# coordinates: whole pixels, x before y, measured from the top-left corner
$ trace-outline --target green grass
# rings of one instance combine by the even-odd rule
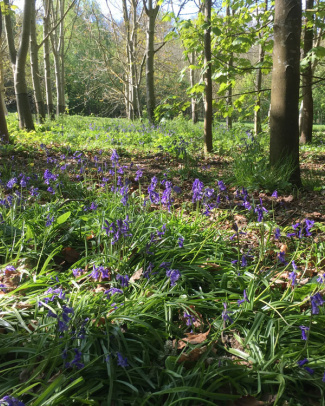
[[[261,205],[258,197],[242,189],[236,194],[232,187],[273,191],[284,175],[278,172],[271,175],[260,155],[267,153],[267,140],[264,136],[250,144],[244,128],[235,127],[231,133],[219,125],[214,126],[215,158],[224,160],[220,166],[201,161],[202,127],[178,119],[153,129],[146,123],[79,117],[62,117],[59,122],[43,124],[33,133],[18,132],[16,118],[12,115],[8,121],[14,144],[0,146],[1,159],[0,276],[3,292],[0,297],[0,399],[9,395],[29,405],[228,405],[247,395],[279,405],[324,405],[324,384],[325,361],[323,292],[324,224],[315,222],[311,228],[300,218],[300,228],[293,229],[294,219],[283,222],[283,210],[277,198],[270,198]],[[147,190],[154,174],[158,179],[156,190],[162,198],[166,179],[183,190],[170,190],[171,210],[162,202],[151,204]],[[196,178],[204,179],[203,198],[192,204],[192,181]],[[113,167],[111,157],[114,149],[120,155],[119,161]],[[300,326],[308,327],[307,340],[303,340]],[[139,168],[144,169],[140,182],[134,179]],[[279,240],[273,235],[277,227],[280,232]],[[306,359],[308,363],[300,367],[297,362]],[[129,284],[124,283],[120,276],[130,278]],[[291,185],[283,184],[278,188],[285,190]],[[127,206],[120,201],[127,194]],[[284,262],[279,260],[280,252],[284,253]],[[214,189],[214,196],[210,197],[209,187]],[[7,182],[17,177],[12,187]],[[221,179],[226,183],[227,190],[223,190]],[[173,281],[168,275],[180,276]],[[226,177],[219,176],[222,168]]]

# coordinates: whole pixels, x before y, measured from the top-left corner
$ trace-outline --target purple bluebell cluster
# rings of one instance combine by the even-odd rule
[[[127,357],[123,357],[123,355],[119,352],[116,353],[117,359],[117,365],[122,367],[125,368],[129,366],[128,362]]]
[[[104,294],[106,295],[107,299],[109,299],[116,294],[123,294],[123,291],[120,289],[116,288],[112,287],[114,288],[111,288],[105,291]]]
[[[81,370],[84,366],[84,363],[80,362],[82,361],[82,354],[80,350],[76,348],[73,349],[74,353],[74,357],[72,361],[68,362],[65,363],[65,368],[72,368],[74,367],[79,370],[80,368]],[[66,359],[67,357],[67,351],[65,350],[62,355],[62,358]]]
[[[113,234],[112,241],[112,245],[113,245],[119,241],[121,237],[128,237],[132,236],[132,233],[130,233],[129,223],[130,223],[128,215],[127,215],[124,221],[119,219],[114,223],[114,222],[110,223],[106,220],[105,219],[105,223],[107,225],[102,228],[105,229],[107,236],[109,236],[109,234]]]
[[[188,326],[192,326],[193,324],[196,320],[195,316],[192,315],[186,312],[185,311],[183,315],[186,320],[186,325]]]
[[[311,313],[314,315],[319,314],[320,310],[319,307],[323,305],[324,303],[324,301],[320,293],[319,292],[315,294],[311,296],[310,295],[311,305]]]
[[[128,287],[129,283],[129,279],[130,279],[128,275],[124,275],[118,274],[116,275],[116,279],[120,284],[122,288],[127,287]]]
[[[227,302],[226,304],[224,301],[223,305],[224,309],[222,312],[221,316],[223,321],[225,322],[230,321],[228,322],[233,323],[233,321],[231,317],[230,318],[231,311],[228,310]]]
[[[287,232],[287,237],[295,237],[302,238],[306,236],[311,236],[311,229],[314,225],[315,221],[306,219],[304,223],[297,222],[297,223],[292,225],[294,232],[288,233]]]
[[[170,280],[171,286],[175,286],[177,282],[181,275],[179,270],[177,269],[167,269],[166,271],[166,275]]]
[[[24,403],[18,399],[11,396],[5,396],[1,399],[0,400],[0,405],[3,406],[25,406],[25,403]]]
[[[109,269],[104,267],[105,266],[101,266],[95,267],[97,266],[93,265],[93,269],[90,275],[94,280],[98,280],[101,276],[102,279],[108,279],[110,278],[110,274]]]
[[[268,211],[263,205],[262,199],[260,197],[260,204],[256,206],[254,210],[257,215],[257,220],[258,222],[262,222],[264,217],[264,213],[268,213]]]

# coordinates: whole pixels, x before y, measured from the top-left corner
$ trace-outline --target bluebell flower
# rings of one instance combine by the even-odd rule
[[[200,200],[202,200],[204,193],[204,184],[199,179],[195,179],[193,183],[192,188],[193,195],[192,202],[194,203]]]
[[[243,293],[243,299],[237,301],[238,305],[239,306],[246,301],[246,302],[250,303],[250,302],[247,296],[246,290],[244,290]]]
[[[114,149],[112,152],[112,154],[110,158],[113,167],[117,166],[119,159],[119,157],[116,150]]]
[[[166,270],[166,276],[170,279],[171,285],[171,286],[175,286],[177,281],[180,277],[181,275],[179,270],[175,269],[170,269]]]
[[[110,297],[116,294],[123,294],[123,291],[121,289],[115,288],[111,288],[107,290],[103,293],[107,296],[107,300],[108,299],[112,298]]]
[[[278,193],[276,189],[272,194],[271,197],[273,197],[277,199],[278,197]]]
[[[297,275],[295,271],[293,271],[289,273],[289,279],[291,280],[291,284],[293,288],[297,283],[296,281]]]
[[[305,370],[310,374],[314,374],[314,370],[312,368],[308,367],[304,367]]]
[[[297,364],[300,366],[298,367],[302,367],[303,366],[309,362],[307,358],[304,359],[299,361],[297,361]]]
[[[184,238],[183,237],[179,237],[178,240],[178,244],[180,248],[183,248],[184,240]]]
[[[325,274],[323,273],[321,274],[319,274],[317,280],[318,283],[325,283]]]
[[[226,187],[222,180],[218,181],[218,187],[221,192],[224,191],[226,191]]]
[[[186,320],[186,325],[188,326],[192,326],[196,319],[194,316],[188,313],[184,312],[184,317]]]
[[[158,266],[165,269],[167,269],[165,270],[169,269],[169,268],[171,264],[171,262],[163,262]]]
[[[117,357],[117,365],[125,368],[129,366],[128,362],[127,357],[123,357],[121,353],[119,352],[116,353]]]
[[[143,175],[143,170],[140,169],[136,172],[135,181],[139,181],[140,179]]]
[[[11,179],[7,182],[7,188],[12,189],[17,183],[17,178],[15,177]]]
[[[5,269],[5,271],[14,272],[16,271],[16,268],[15,267],[11,265],[7,265]]]
[[[302,335],[301,338],[303,340],[307,340],[307,337],[306,332],[310,330],[310,328],[305,326],[299,326],[299,327],[301,330]]]
[[[0,405],[7,406],[25,406],[25,404],[21,401],[20,401],[16,398],[9,396],[5,396],[1,399],[0,400]]]
[[[260,197],[260,204],[256,206],[254,211],[257,213],[258,217],[257,221],[260,222],[263,220],[264,214],[262,213],[268,213],[268,211],[264,206],[263,208],[262,200]]]
[[[274,234],[274,238],[277,240],[281,237],[281,233],[279,228],[277,227],[275,230]]]
[[[233,323],[233,321],[229,315],[231,312],[227,310],[227,303],[223,303],[224,310],[222,312],[222,319],[224,322],[229,321],[231,323]]]
[[[80,362],[82,358],[82,353],[76,348],[73,349],[75,353],[74,359],[70,362],[67,362],[65,365],[66,368],[70,368],[75,367],[78,369],[80,369],[84,367],[84,364],[81,362]]]
[[[116,276],[116,280],[120,282],[122,288],[124,287],[128,287],[129,283],[129,277],[130,276],[126,275],[117,274]]]
[[[57,318],[58,317],[57,314],[56,314],[50,309],[49,308],[47,315],[47,317]]]
[[[54,216],[51,217],[50,214],[47,216],[47,220],[45,225],[47,226],[45,227],[48,227],[53,224],[54,220]]]
[[[324,303],[324,301],[320,293],[319,292],[314,295],[310,297],[311,303],[311,308],[312,306],[311,313],[314,314],[319,314],[319,306],[322,306]]]

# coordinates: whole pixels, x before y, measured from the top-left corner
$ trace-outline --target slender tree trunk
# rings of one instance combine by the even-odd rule
[[[158,2],[154,8],[152,0],[148,0],[148,7],[145,1],[144,2],[145,11],[148,18],[147,24],[146,47],[146,92],[147,110],[148,118],[150,123],[154,123],[155,121],[154,113],[155,109],[155,99],[154,76],[154,39],[155,25],[156,19],[159,9],[159,4]]]
[[[256,74],[256,79],[255,86],[257,93],[255,104],[254,117],[254,131],[255,135],[257,135],[262,131],[261,120],[261,98],[262,76],[262,69],[258,67]],[[260,43],[259,48],[259,63],[263,63],[265,55],[265,52],[262,45]]]
[[[9,143],[9,135],[8,131],[7,126],[5,115],[5,111],[3,107],[3,103],[1,101],[0,106],[0,143],[2,140]],[[0,45],[1,47],[2,37],[2,19],[1,6],[0,8]],[[1,77],[2,75],[2,65],[1,67]]]
[[[50,52],[49,37],[49,24],[50,0],[44,0],[44,11],[45,9],[43,20],[43,55],[44,65],[45,87],[46,97],[47,113],[49,117],[53,120],[55,116],[54,113],[54,108],[52,91],[51,76]]]
[[[304,70],[302,76],[302,91],[303,95],[302,108],[301,122],[300,133],[300,143],[303,144],[310,143],[312,140],[313,116],[313,104],[312,81],[313,74],[311,61],[309,61],[308,64]],[[313,32],[314,26],[313,22],[314,18],[306,16],[305,22],[304,37],[304,48],[303,46],[304,58],[308,53],[313,47]],[[306,10],[312,10],[314,6],[314,0],[306,0]]]
[[[273,62],[271,97],[270,130],[270,161],[271,165],[281,165],[286,158],[290,158],[294,167],[294,171],[290,180],[299,187],[301,184],[299,162],[299,125],[298,127],[299,115],[298,107],[299,99],[299,88],[300,48],[301,20],[302,9],[301,8],[301,0],[275,0],[274,39]]]
[[[3,40],[1,36],[0,37],[0,103],[1,103],[4,114],[6,115],[8,114],[5,102],[5,90],[4,83],[3,64],[4,55],[3,46]],[[1,26],[2,24],[2,19],[1,21]]]
[[[197,105],[197,101],[196,98],[194,94],[192,94],[191,99],[191,105],[192,121],[194,124],[197,123],[198,119]],[[190,85],[192,88],[195,84],[195,73],[194,69],[190,69]],[[195,51],[192,51],[191,56],[191,64],[194,65],[195,65],[196,61],[195,60]]]
[[[10,14],[5,14],[5,23],[8,43],[10,58],[14,76],[14,84],[20,129],[34,130],[34,124],[29,103],[25,72],[25,68],[28,50],[30,29],[32,5],[30,0],[25,0],[23,16],[22,31],[18,50],[16,51],[13,34]],[[5,0],[5,5],[9,4],[8,0]]]
[[[256,74],[256,78],[255,87],[257,94],[255,103],[254,118],[254,131],[255,135],[257,135],[262,131],[261,120],[261,99],[262,77],[262,68],[260,67],[257,70]],[[259,65],[261,65],[264,61],[265,56],[265,52],[264,48],[262,44],[260,44],[259,47],[259,54],[258,61]],[[268,0],[266,0],[265,5],[265,11],[267,11],[268,7]],[[261,39],[263,33],[259,33],[259,39]]]
[[[43,122],[45,118],[45,109],[43,97],[41,87],[39,70],[38,57],[38,50],[36,32],[36,26],[35,21],[36,17],[35,4],[35,0],[30,0],[32,8],[31,15],[31,21],[30,44],[30,56],[31,70],[34,90],[34,94],[37,116],[39,122]]]
[[[204,63],[205,69],[204,80],[205,84],[204,101],[204,151],[205,155],[212,151],[213,147],[212,136],[212,124],[213,120],[212,99],[211,56],[211,0],[205,0],[204,8],[205,12],[205,23],[206,27],[204,31]]]
[[[227,93],[226,101],[228,113],[226,119],[226,125],[228,130],[232,128],[232,113],[229,114],[229,110],[232,106],[232,85],[230,81],[230,71],[232,70],[233,66],[233,53],[231,52],[229,56],[228,68],[227,77],[228,86]],[[227,5],[226,10],[226,15],[228,18],[228,25],[231,14],[230,5]],[[229,29],[226,30],[229,31]]]

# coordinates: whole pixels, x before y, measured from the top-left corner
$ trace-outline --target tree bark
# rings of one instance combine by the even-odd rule
[[[12,28],[11,18],[9,14],[5,14],[5,23],[8,43],[10,58],[14,75],[14,84],[17,106],[19,122],[19,129],[34,130],[34,124],[29,103],[26,80],[25,68],[28,50],[30,29],[32,5],[30,0],[25,0],[23,16],[22,31],[18,50],[15,49],[14,38]],[[5,3],[8,7],[9,1],[5,0]]]
[[[2,102],[0,104],[0,142],[2,141],[9,142],[9,135],[8,131],[7,126],[5,115],[5,110],[4,110]],[[2,41],[2,17],[1,6],[0,8],[0,45]],[[2,69],[1,71],[1,76],[2,74]]]
[[[211,0],[205,0],[204,6],[205,18],[205,23],[206,27],[204,31],[204,65],[205,69],[204,80],[205,84],[204,101],[204,151],[205,155],[212,151],[213,147],[212,136],[212,124],[213,120],[212,99],[211,57],[211,5]]]
[[[297,186],[301,186],[299,162],[299,113],[298,109],[299,97],[299,86],[301,18],[302,11],[301,6],[301,0],[275,0],[274,38],[273,63],[271,95],[270,130],[270,161],[271,165],[275,166],[284,164],[287,158],[291,160],[294,169],[291,178],[291,182]]]
[[[30,0],[32,9],[31,14],[31,21],[30,44],[30,54],[31,70],[34,90],[34,94],[36,109],[37,117],[39,122],[44,122],[45,116],[45,107],[41,87],[39,70],[38,55],[38,51],[36,31],[36,25],[35,21],[36,17],[35,4],[35,0]]]
[[[308,64],[304,70],[302,76],[302,91],[303,95],[302,106],[301,125],[300,130],[300,143],[303,144],[310,143],[312,140],[313,118],[313,104],[312,81],[313,74],[311,61],[309,61]],[[308,53],[313,47],[313,23],[314,17],[310,17],[306,16],[305,22],[304,37],[304,42],[303,53],[305,58]],[[306,0],[306,10],[312,10],[314,6],[314,0]],[[311,26],[308,25],[312,22]]]
[[[148,0],[148,7],[145,0],[144,1],[144,6],[146,14],[148,18],[147,24],[146,47],[146,96],[147,110],[148,118],[150,123],[154,123],[155,121],[154,111],[156,106],[155,105],[155,99],[154,76],[154,40],[155,24],[157,15],[160,7],[158,2],[153,8],[153,0]]]

